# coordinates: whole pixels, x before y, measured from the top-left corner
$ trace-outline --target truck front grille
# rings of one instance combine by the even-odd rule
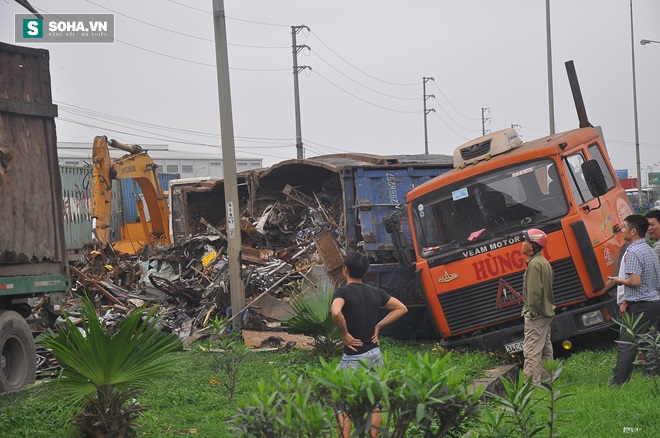
[[[439,299],[452,334],[476,327],[489,326],[520,316],[522,308],[522,303],[506,307],[497,308],[497,299],[499,283],[499,278],[482,283],[450,292],[439,294]],[[554,273],[554,282],[553,286],[555,303],[558,307],[563,303],[584,299],[585,295],[572,259],[568,258],[551,263]],[[512,288],[522,295],[523,272],[513,274],[502,277]]]

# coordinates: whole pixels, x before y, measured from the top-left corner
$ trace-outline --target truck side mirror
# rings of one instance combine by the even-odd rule
[[[394,214],[387,216],[383,217],[383,223],[388,234],[392,234],[400,231],[400,223],[399,219],[398,214],[394,213]]]
[[[607,191],[607,184],[599,164],[595,158],[582,163],[581,168],[586,182],[592,196],[597,197],[604,195]]]
[[[398,263],[402,266],[407,267],[413,266],[413,263],[407,239],[401,231],[400,219],[398,213],[394,213],[384,217],[383,222],[387,233],[390,234]]]

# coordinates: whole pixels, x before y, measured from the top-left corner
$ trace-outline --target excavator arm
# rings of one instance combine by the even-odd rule
[[[96,224],[94,230],[95,238],[104,245],[110,242],[110,226],[111,210],[112,188],[112,165],[109,152],[107,140],[106,136],[98,136],[94,138],[92,157],[93,168],[92,173],[93,181],[90,214],[92,218],[96,219]]]
[[[151,219],[147,222],[142,201],[139,197],[135,200],[140,215],[141,229],[137,236],[122,236],[121,241],[115,242],[114,247],[124,252],[137,252],[145,245],[152,246],[157,243],[164,245],[171,244],[169,233],[169,211],[157,173],[157,166],[145,151],[139,145],[125,145],[114,140],[108,141],[106,136],[97,136],[94,141],[93,150],[93,182],[91,216],[96,218],[95,235],[102,244],[110,243],[110,226],[112,191],[112,179],[132,179],[140,188]],[[129,152],[127,154],[114,160],[110,160],[109,146]]]

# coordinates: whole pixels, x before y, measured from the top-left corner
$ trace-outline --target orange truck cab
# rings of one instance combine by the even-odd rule
[[[427,306],[444,345],[514,353],[522,350],[523,331],[522,306],[522,282],[527,258],[521,253],[522,231],[531,228],[542,229],[548,236],[548,244],[544,252],[554,271],[554,297],[557,308],[552,328],[552,341],[560,341],[611,327],[616,316],[616,287],[608,277],[618,275],[619,259],[624,242],[620,232],[625,216],[634,213],[627,196],[616,177],[599,130],[585,127],[523,143],[514,129],[506,129],[464,144],[454,152],[454,169],[415,188],[407,196],[408,214],[413,237],[416,270]]]

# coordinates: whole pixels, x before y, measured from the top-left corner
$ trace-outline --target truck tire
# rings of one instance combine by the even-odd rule
[[[25,320],[17,313],[13,311],[0,311],[0,348],[1,352],[0,365],[0,392],[14,391],[34,382],[36,373],[36,349],[31,329]]]

